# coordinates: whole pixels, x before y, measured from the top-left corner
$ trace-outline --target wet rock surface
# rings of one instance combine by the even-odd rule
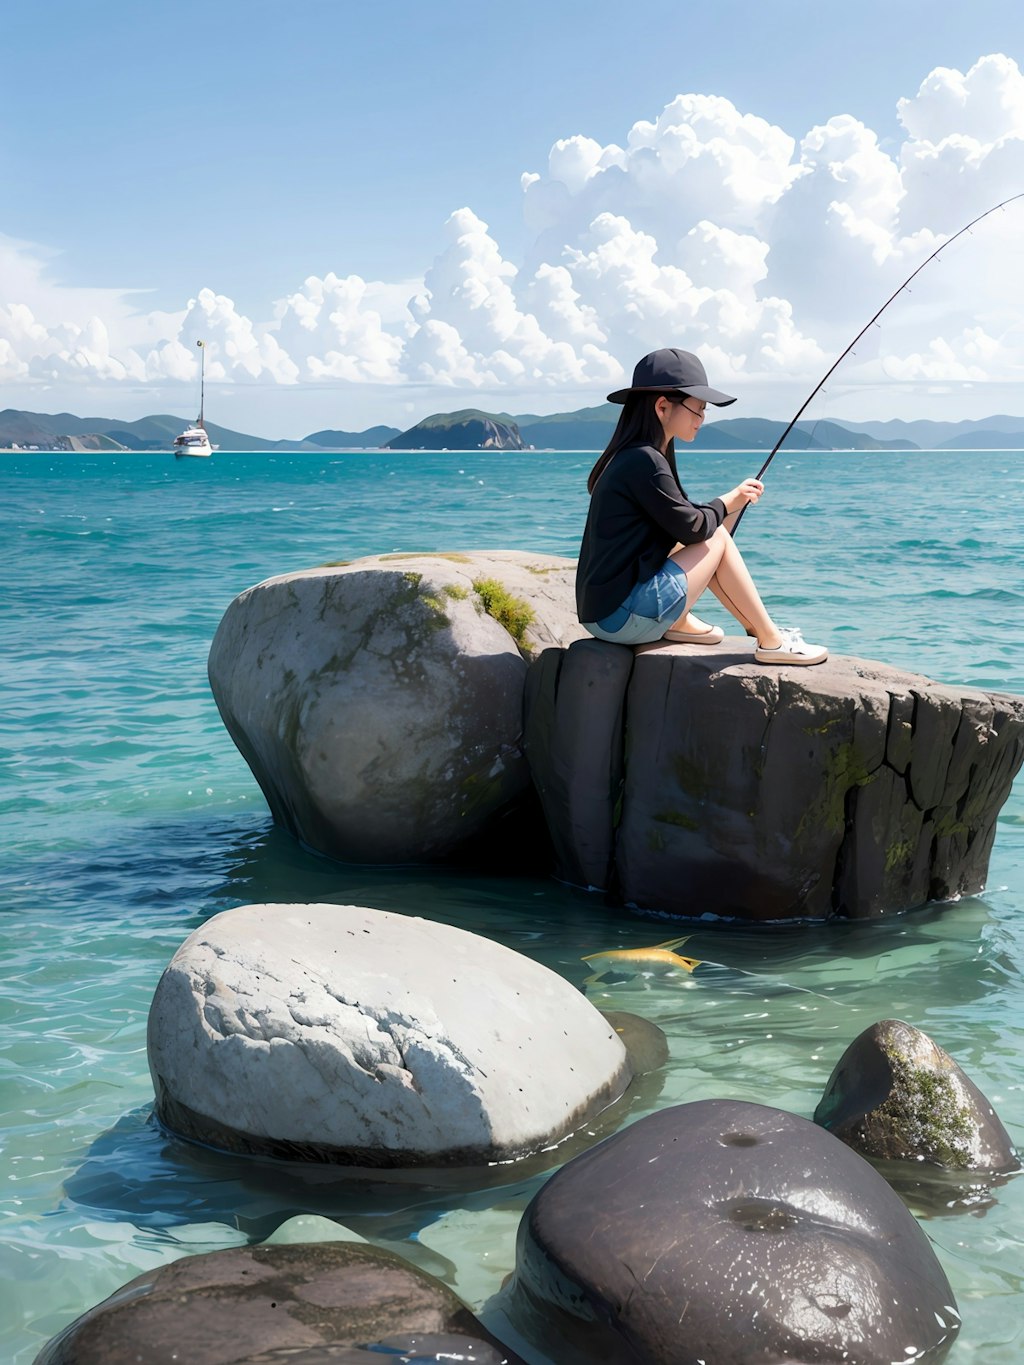
[[[398,1360],[400,1351],[415,1346],[417,1360],[472,1358],[484,1365],[523,1365],[519,1359],[503,1348],[450,1289],[387,1250],[347,1243],[318,1243],[313,1245],[248,1247],[188,1257],[134,1279],[47,1344],[37,1359],[37,1365],[168,1365],[259,1365],[263,1362],[294,1361],[310,1365]]]
[[[357,864],[426,861],[448,856],[472,839],[498,813],[525,796],[531,785],[522,750],[522,700],[528,657],[546,646],[567,644],[583,635],[574,612],[574,562],[550,556],[498,551],[472,554],[390,554],[273,578],[244,592],[231,603],[213,639],[208,665],[211,687],[225,725],[263,790],[276,822],[319,852]]]
[[[527,1209],[520,1226],[516,1275],[508,1300],[515,1325],[563,1365],[599,1360],[614,1365],[660,1365],[686,1358],[710,1365],[752,1365],[769,1361],[849,1361],[853,1365],[888,1365],[895,1360],[942,1360],[957,1333],[959,1318],[952,1292],[927,1238],[900,1200],[869,1164],[817,1126],[781,1111],[745,1102],[709,1100],[668,1109],[641,1120],[572,1161],[548,1180]]]
[[[149,1015],[148,1048],[158,1118],[175,1133],[225,1150],[361,1168],[471,1167],[535,1156],[571,1133],[611,1120],[636,1070],[617,1029],[627,1027],[644,1059],[657,1066],[660,1030],[627,1016],[610,1024],[580,992],[555,972],[490,940],[444,924],[355,906],[323,905],[242,906],[216,915],[182,943],[159,981]],[[550,1152],[544,1165],[564,1158]]]
[[[879,1161],[924,1162],[953,1171],[1006,1172],[1020,1168],[1010,1137],[989,1101],[951,1056],[922,1031],[900,1020],[883,1020],[866,1029],[846,1049],[832,1073],[813,1120],[865,1156]]]
[[[527,683],[527,754],[558,857],[558,874],[574,884],[606,887],[628,904],[681,917],[718,916],[755,920],[877,916],[983,889],[998,814],[1024,758],[1024,698],[952,688],[866,660],[836,655],[817,668],[765,668],[752,662],[750,641],[728,637],[717,647],[657,645],[636,652],[590,639],[539,657]]]

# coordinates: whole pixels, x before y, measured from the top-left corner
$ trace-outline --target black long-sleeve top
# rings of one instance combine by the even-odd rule
[[[598,622],[614,612],[637,584],[648,580],[663,564],[674,545],[700,543],[710,538],[728,515],[720,497],[706,504],[691,503],[685,496],[665,456],[652,446],[637,446],[618,451],[603,472],[593,492],[579,558],[576,581],[577,604],[580,622]]]

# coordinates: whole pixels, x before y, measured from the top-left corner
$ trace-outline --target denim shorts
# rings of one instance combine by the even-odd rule
[[[617,610],[597,623],[582,623],[585,630],[598,639],[630,646],[656,642],[682,613],[687,594],[686,572],[671,559],[648,580],[636,586]]]

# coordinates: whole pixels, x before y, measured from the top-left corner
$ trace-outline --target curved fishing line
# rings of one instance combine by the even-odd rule
[[[944,242],[919,264],[869,320],[843,351],[810,393],[775,444],[756,477],[762,479],[779,450],[795,427],[810,404],[845,359],[854,349],[858,343],[888,308],[926,267],[957,240],[990,215],[1004,208],[1011,203],[1024,198],[1024,190],[989,208],[970,221]],[[738,513],[731,532],[734,537],[745,511],[751,504],[747,503]]]

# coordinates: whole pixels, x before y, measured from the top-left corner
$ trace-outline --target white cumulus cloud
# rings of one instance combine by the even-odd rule
[[[398,363],[403,347],[403,338],[397,331],[386,329],[380,312],[371,305],[368,283],[355,274],[342,278],[330,272],[325,277],[309,276],[300,290],[282,300],[275,309],[277,324],[274,335],[277,342],[311,379],[333,378],[349,381],[396,382],[399,378]]]
[[[522,175],[522,203],[530,238],[519,260],[510,260],[488,227],[469,206],[452,212],[416,280],[369,280],[341,270],[309,275],[284,297],[244,311],[210,282],[174,312],[147,311],[138,292],[66,288],[54,253],[0,236],[0,378],[22,385],[149,385],[175,394],[198,377],[196,340],[206,342],[206,377],[213,384],[373,389],[404,385],[501,397],[502,404],[598,401],[648,349],[679,344],[699,351],[722,383],[802,385],[819,374],[902,279],[971,217],[1024,186],[1024,75],[1011,57],[993,53],[964,71],[937,67],[896,104],[902,136],[884,145],[872,129],[844,110],[809,130],[785,129],[719,96],[686,92],[604,144],[582,130],[556,140],[543,170]],[[872,362],[891,379],[978,385],[1016,380],[1024,371],[1020,284],[1024,277],[1024,206],[1009,207],[954,243],[889,312],[846,373]]]
[[[446,383],[464,382],[477,387],[533,387],[601,381],[615,369],[613,360],[597,344],[602,335],[593,311],[580,308],[568,272],[541,268],[524,284],[524,298],[532,297],[556,332],[557,338],[544,329],[535,314],[521,305],[517,293],[519,271],[503,257],[487,226],[469,208],[454,212],[445,226],[449,244],[426,273],[423,292],[410,301],[410,309],[419,327],[406,345],[404,368],[410,378]]]

